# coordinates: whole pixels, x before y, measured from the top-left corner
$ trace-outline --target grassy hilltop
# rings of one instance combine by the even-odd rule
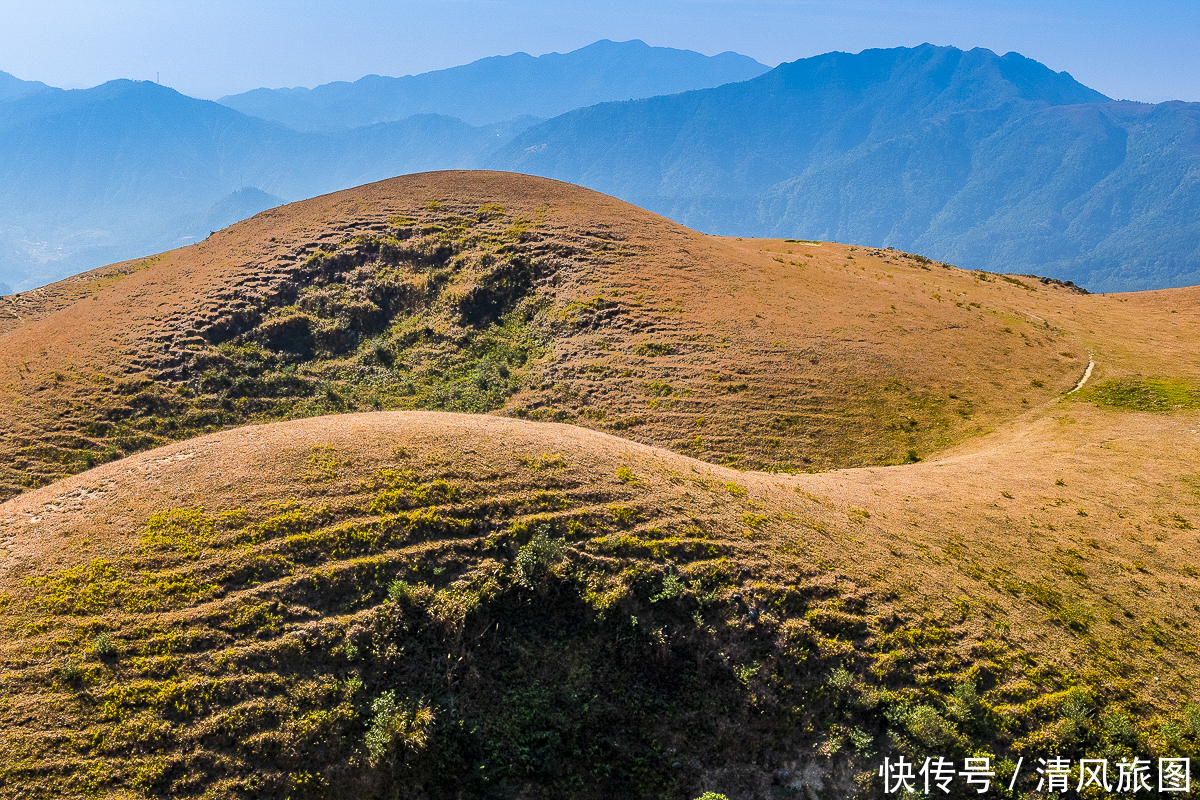
[[[1098,296],[1034,278],[963,271],[910,254],[827,243],[706,237],[616,200],[561,183],[509,174],[456,172],[409,176],[268,211],[192,247],[110,267],[0,302],[0,369],[4,370],[0,533],[0,793],[16,797],[695,797],[709,789],[732,797],[877,796],[881,757],[991,754],[1006,785],[1017,757],[1198,755],[1200,707],[1190,704],[1197,680],[1200,373],[1195,289]]]
[[[786,472],[902,462],[978,434],[1073,386],[1087,362],[1083,296],[1063,285],[949,269],[918,256],[825,243],[720,239],[704,236],[608,197],[554,182],[495,173],[452,172],[398,179],[262,213],[193,247],[110,267],[0,301],[4,364],[15,380],[2,389],[14,423],[0,435],[0,483],[6,495],[156,444],[238,424],[356,410],[422,408],[570,421],[725,464]]]

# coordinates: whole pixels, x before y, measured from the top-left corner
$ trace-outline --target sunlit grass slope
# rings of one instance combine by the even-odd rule
[[[578,188],[512,175],[455,173],[406,177],[267,213],[196,246],[7,299],[3,346],[7,500],[0,508],[0,794],[17,797],[698,797],[878,796],[881,757],[991,756],[1006,783],[1018,758],[1198,756],[1200,532],[1200,289],[1092,297],[1035,278],[968,273],[914,256],[827,243],[713,239]],[[1037,775],[1026,768],[1019,792],[1032,793]]]
[[[500,173],[451,172],[404,177],[272,210],[184,249],[95,271],[36,291],[0,300],[0,403],[8,423],[0,433],[0,490],[6,495],[172,440],[242,424],[356,410],[420,408],[476,412],[573,422],[719,463],[788,472],[909,461],[987,430],[1073,385],[1088,361],[1080,320],[1105,303],[1056,284],[960,271],[907,254],[818,243],[714,239],[600,194],[552,181]]]

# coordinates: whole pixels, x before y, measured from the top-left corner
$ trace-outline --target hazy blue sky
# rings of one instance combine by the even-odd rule
[[[538,0],[453,0],[406,2],[379,0],[114,0],[106,2],[0,0],[0,70],[63,87],[90,86],[114,78],[153,79],[159,71],[163,83],[195,96],[212,98],[261,86],[310,86],[334,80],[353,80],[368,74],[402,75],[457,65],[491,54],[565,52],[601,39],[641,39],[650,44],[690,49],[710,54],[733,49],[770,65],[831,51],[930,43],[1020,52],[1113,97],[1154,102],[1169,99],[1200,101],[1200,0],[994,0],[987,2],[849,0],[840,3],[821,0],[609,0],[605,3]]]

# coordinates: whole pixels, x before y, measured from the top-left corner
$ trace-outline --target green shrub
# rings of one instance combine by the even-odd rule
[[[482,222],[498,218],[504,215],[505,211],[504,206],[494,203],[490,203],[480,206],[476,213],[476,217]]]
[[[757,530],[768,521],[768,517],[764,515],[748,513],[743,515],[742,520],[745,525],[752,529]]]
[[[543,524],[526,545],[521,546],[516,557],[517,583],[528,588],[534,588],[537,584],[563,556],[566,546],[563,541],[548,536],[549,526]]]
[[[854,678],[852,674],[843,667],[838,667],[830,673],[827,683],[830,687],[838,691],[843,692],[851,688],[854,684]]]
[[[75,683],[81,680],[84,674],[84,670],[82,664],[79,659],[67,657],[63,659],[58,666],[57,671],[59,679],[68,684]]]
[[[608,510],[614,519],[616,523],[622,527],[631,527],[636,523],[638,516],[637,510],[632,508],[615,505],[609,505]]]
[[[435,720],[432,708],[420,702],[397,703],[394,691],[386,691],[372,702],[372,719],[364,742],[372,765],[378,766],[399,756],[421,753],[427,745]]]
[[[928,748],[950,752],[959,744],[958,732],[954,723],[948,720],[934,707],[927,705],[918,705],[908,713],[905,726],[910,734],[921,744]]]
[[[308,469],[304,476],[304,480],[312,482],[330,482],[336,480],[339,476],[340,463],[335,456],[335,449],[329,444],[312,447],[307,461]]]
[[[667,355],[673,353],[673,347],[667,344],[652,342],[646,342],[637,346],[634,351],[636,355],[645,356],[658,356]]]
[[[980,699],[974,683],[966,681],[955,685],[952,695],[953,700],[951,710],[952,715],[962,722],[968,722],[974,719],[980,708]]]
[[[109,632],[102,632],[94,638],[91,648],[98,656],[107,658],[117,655],[118,651],[117,644]]]
[[[192,509],[174,509],[157,513],[150,518],[142,538],[143,546],[149,549],[175,550],[186,555],[194,556],[198,554],[200,547],[208,543],[214,531],[214,521],[204,513],[202,507]]]
[[[670,600],[682,596],[685,590],[684,585],[675,571],[669,571],[663,579],[663,588],[660,593],[650,598],[652,602],[658,602],[662,600]]]
[[[757,661],[752,663],[736,667],[734,671],[739,681],[744,685],[748,685],[752,679],[756,676],[761,669],[761,666]]]

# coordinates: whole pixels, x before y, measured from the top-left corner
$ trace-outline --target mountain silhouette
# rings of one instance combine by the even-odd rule
[[[692,51],[650,46],[639,40],[620,42],[603,40],[565,54],[552,53],[537,57],[524,53],[484,58],[463,66],[402,77],[367,76],[355,82],[336,82],[309,89],[260,89],[221,98],[219,102],[247,114],[279,122],[298,130],[329,131],[401,119],[420,113],[435,113],[459,118],[473,125],[483,125],[526,116],[545,119],[581,107],[612,100],[623,100],[675,93],[749,79],[766,72],[769,68],[746,56],[728,52],[710,57]]]
[[[526,130],[491,159],[490,166],[567,180],[618,196],[696,228],[713,233],[827,239],[910,250],[969,268],[1047,274],[1103,290],[1150,288],[1200,282],[1200,189],[1185,177],[1200,168],[1197,128],[1200,105],[1118,103],[1020,54],[928,46],[829,54],[786,64],[747,82],[673,96],[599,105],[574,111]]]
[[[51,88],[39,81],[24,81],[6,72],[0,71],[0,102],[16,99]]]
[[[427,114],[332,134],[304,133],[242,114],[213,102],[194,99],[155,83],[118,80],[87,90],[40,92],[0,106],[0,281],[21,290],[97,266],[175,247],[207,234],[220,219],[226,225],[285,200],[308,197],[392,176],[455,164],[475,164],[521,128],[522,121],[478,128],[449,117]],[[209,213],[222,199],[245,188],[271,196],[270,201],[239,205],[245,215]]]
[[[1102,292],[1200,284],[1200,103],[1119,103],[1020,54],[924,46],[829,54],[782,65],[749,80],[657,97],[599,103],[538,122],[549,107],[506,105],[502,121],[475,125],[448,112],[488,117],[486,92],[474,100],[448,93],[443,113],[420,113],[396,120],[322,132],[300,131],[149,82],[115,81],[91,89],[66,91],[14,79],[0,81],[14,97],[0,102],[0,281],[7,291],[29,289],[71,274],[192,242],[243,214],[401,174],[439,169],[488,167],[557,178],[611,194],[708,233],[831,240],[912,251],[967,268],[1047,275]],[[630,93],[632,64],[665,60],[712,65],[723,59],[629,43],[603,42],[563,56],[487,58],[461,69],[502,74],[523,64],[558,75],[610,75],[612,93]],[[583,102],[604,80],[579,78],[574,101]]]

